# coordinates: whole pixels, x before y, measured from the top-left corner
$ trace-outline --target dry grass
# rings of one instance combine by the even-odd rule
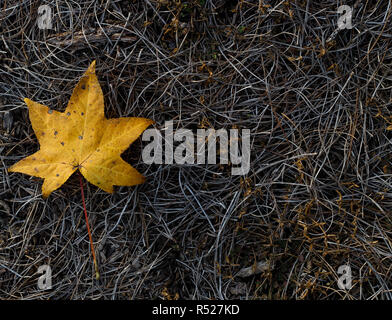
[[[167,298],[196,299],[391,299],[392,215],[391,132],[385,129],[392,123],[391,4],[387,1],[338,1],[355,7],[353,14],[354,27],[337,33],[337,1],[281,1],[166,0],[48,1],[54,12],[53,30],[38,30],[37,25],[37,7],[45,1],[13,1],[3,0],[0,14],[0,145],[2,166],[0,173],[0,299],[148,299]],[[17,173],[8,174],[6,167],[39,149],[22,98],[27,96],[62,112],[78,79],[94,58],[105,97],[107,117],[138,116],[152,118],[160,129],[166,120],[174,120],[174,128],[251,128],[251,170],[246,177],[232,176],[228,165],[147,165],[142,163],[140,152],[144,144],[139,138],[123,157],[148,177],[146,183],[135,188],[121,187],[112,196],[89,184],[86,188],[87,205],[101,272],[101,281],[95,281],[77,176],[72,176],[64,186],[44,201],[40,195],[41,180]],[[48,263],[53,269],[53,290],[37,290],[37,268]],[[339,265],[351,265],[354,287],[347,292],[337,287]],[[244,277],[237,276],[240,270],[264,261],[269,266],[260,273]]]

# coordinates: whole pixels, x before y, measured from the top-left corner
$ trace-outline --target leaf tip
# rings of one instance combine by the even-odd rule
[[[93,60],[88,69],[89,72],[94,73],[95,73],[96,61],[97,60]]]
[[[136,181],[135,180],[135,185],[142,184],[144,184],[146,180],[146,177],[143,175],[139,173],[139,174]]]
[[[51,190],[46,186],[45,185],[45,181],[44,184],[43,183],[41,194],[42,192],[42,197],[43,199],[47,199],[53,190]]]

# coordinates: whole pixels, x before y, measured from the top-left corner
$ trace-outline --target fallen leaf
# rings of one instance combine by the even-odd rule
[[[93,61],[76,86],[64,112],[54,111],[43,105],[26,98],[24,100],[28,107],[31,124],[40,144],[40,150],[18,162],[8,169],[11,172],[19,172],[45,179],[42,188],[42,194],[46,199],[52,191],[58,189],[77,169],[91,183],[109,193],[113,193],[113,185],[130,186],[143,183],[145,179],[139,172],[123,160],[120,156],[129,146],[153,121],[145,118],[129,117],[106,119],[104,115],[104,100],[102,91],[95,73],[95,61]]]

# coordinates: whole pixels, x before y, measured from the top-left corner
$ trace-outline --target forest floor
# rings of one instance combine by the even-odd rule
[[[392,7],[388,1],[329,1],[117,0],[47,1],[47,10],[42,13],[39,8],[45,1],[2,1],[0,12],[0,260],[0,299],[388,299],[392,299],[392,169],[391,165],[392,113]],[[156,129],[164,131],[166,121],[173,121],[173,129],[250,129],[250,171],[244,175],[232,175],[233,163],[145,164],[141,152],[148,143],[140,138],[121,156],[146,177],[146,183],[133,187],[117,187],[112,195],[84,181],[86,205],[101,277],[95,280],[88,234],[85,226],[79,180],[76,174],[46,199],[41,196],[42,179],[8,171],[8,167],[40,149],[30,122],[25,97],[63,112],[75,85],[93,60],[97,62],[96,73],[103,91],[106,117],[142,117],[154,119]],[[40,267],[46,265],[51,269],[52,289],[42,290],[37,286]],[[352,9],[351,28],[346,15],[345,28],[338,26],[344,13],[338,13],[338,5],[347,5]],[[41,20],[49,12],[48,20]]]

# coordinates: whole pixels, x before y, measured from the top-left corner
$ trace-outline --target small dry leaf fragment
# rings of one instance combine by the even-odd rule
[[[252,275],[261,273],[270,269],[273,269],[273,265],[268,261],[258,261],[260,262],[255,262],[252,266],[243,268],[235,275],[238,277],[248,277]]]
[[[151,119],[132,117],[126,117],[114,119],[106,119],[104,115],[104,103],[102,91],[95,73],[95,61],[93,61],[76,86],[64,112],[54,111],[43,105],[26,98],[24,100],[29,108],[29,117],[40,145],[40,150],[32,155],[23,159],[9,168],[9,172],[20,172],[45,179],[42,188],[42,197],[48,197],[51,192],[57,189],[78,169],[89,182],[109,193],[113,193],[113,185],[130,186],[143,183],[145,179],[139,172],[123,160],[120,156],[139,135],[150,125],[154,123]]]

